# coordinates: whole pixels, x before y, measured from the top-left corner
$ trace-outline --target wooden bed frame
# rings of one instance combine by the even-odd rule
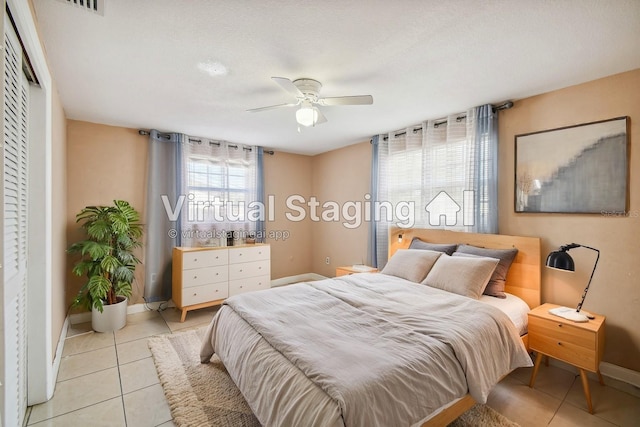
[[[524,237],[503,235],[457,232],[445,230],[423,229],[391,229],[389,237],[389,257],[393,256],[396,250],[408,248],[412,240],[416,237],[426,242],[434,243],[463,244],[495,249],[504,249],[517,248],[518,252],[510,268],[506,282],[505,291],[519,297],[527,303],[531,309],[540,305],[540,286],[541,264],[540,239],[532,237]],[[462,398],[433,416],[422,427],[446,426],[472,407],[475,403],[473,398],[468,394]],[[522,337],[524,345],[528,350],[528,338],[526,334]],[[403,238],[399,241],[400,234]]]

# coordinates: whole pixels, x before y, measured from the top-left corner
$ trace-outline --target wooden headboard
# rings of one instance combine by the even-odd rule
[[[540,305],[540,282],[541,271],[540,238],[502,235],[459,232],[429,229],[391,229],[389,239],[389,258],[393,255],[397,249],[404,249],[408,248],[413,238],[417,237],[426,242],[437,243],[448,243],[467,244],[486,248],[503,249],[518,248],[518,253],[510,268],[506,282],[505,291],[522,298],[532,309]],[[402,233],[402,242],[398,242],[398,236]]]

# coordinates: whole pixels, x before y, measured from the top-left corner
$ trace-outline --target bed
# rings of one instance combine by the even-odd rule
[[[492,387],[514,368],[532,365],[526,350],[526,337],[505,312],[491,304],[431,286],[420,285],[401,276],[412,268],[400,268],[400,275],[388,274],[392,268],[379,274],[363,273],[332,279],[285,286],[229,298],[220,309],[208,327],[201,351],[201,361],[206,364],[216,352],[262,425],[348,426],[365,425],[444,425],[479,401],[484,402]],[[507,276],[505,291],[530,307],[539,304],[540,246],[538,238],[461,233],[427,230],[402,230],[403,238],[391,236],[390,259],[397,260],[409,255],[432,259],[438,270],[438,259],[450,256],[430,251],[405,251],[414,237],[433,243],[458,243],[496,249],[518,248]],[[487,265],[488,258],[463,262]]]

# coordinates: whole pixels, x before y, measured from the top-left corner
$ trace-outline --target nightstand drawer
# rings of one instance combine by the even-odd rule
[[[537,351],[549,356],[566,362],[572,365],[591,371],[597,371],[595,344],[592,338],[592,349],[588,349],[583,346],[572,343],[569,336],[565,336],[557,338],[529,332],[529,349]]]
[[[576,346],[595,351],[596,344],[595,333],[586,329],[570,325],[561,321],[555,321],[548,319],[543,319],[530,315],[528,327],[529,332],[542,337],[548,338],[552,341],[561,341],[570,343]]]

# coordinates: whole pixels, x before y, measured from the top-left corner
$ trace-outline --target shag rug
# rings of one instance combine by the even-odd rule
[[[168,403],[170,407],[174,423],[178,427],[208,426],[227,427],[247,427],[260,426],[240,392],[231,379],[222,363],[215,355],[209,364],[201,364],[199,358],[200,345],[204,334],[204,328],[195,330],[153,337],[147,341]],[[515,427],[519,425],[512,422],[486,405],[477,404],[452,423],[448,427],[476,427],[481,426]]]

